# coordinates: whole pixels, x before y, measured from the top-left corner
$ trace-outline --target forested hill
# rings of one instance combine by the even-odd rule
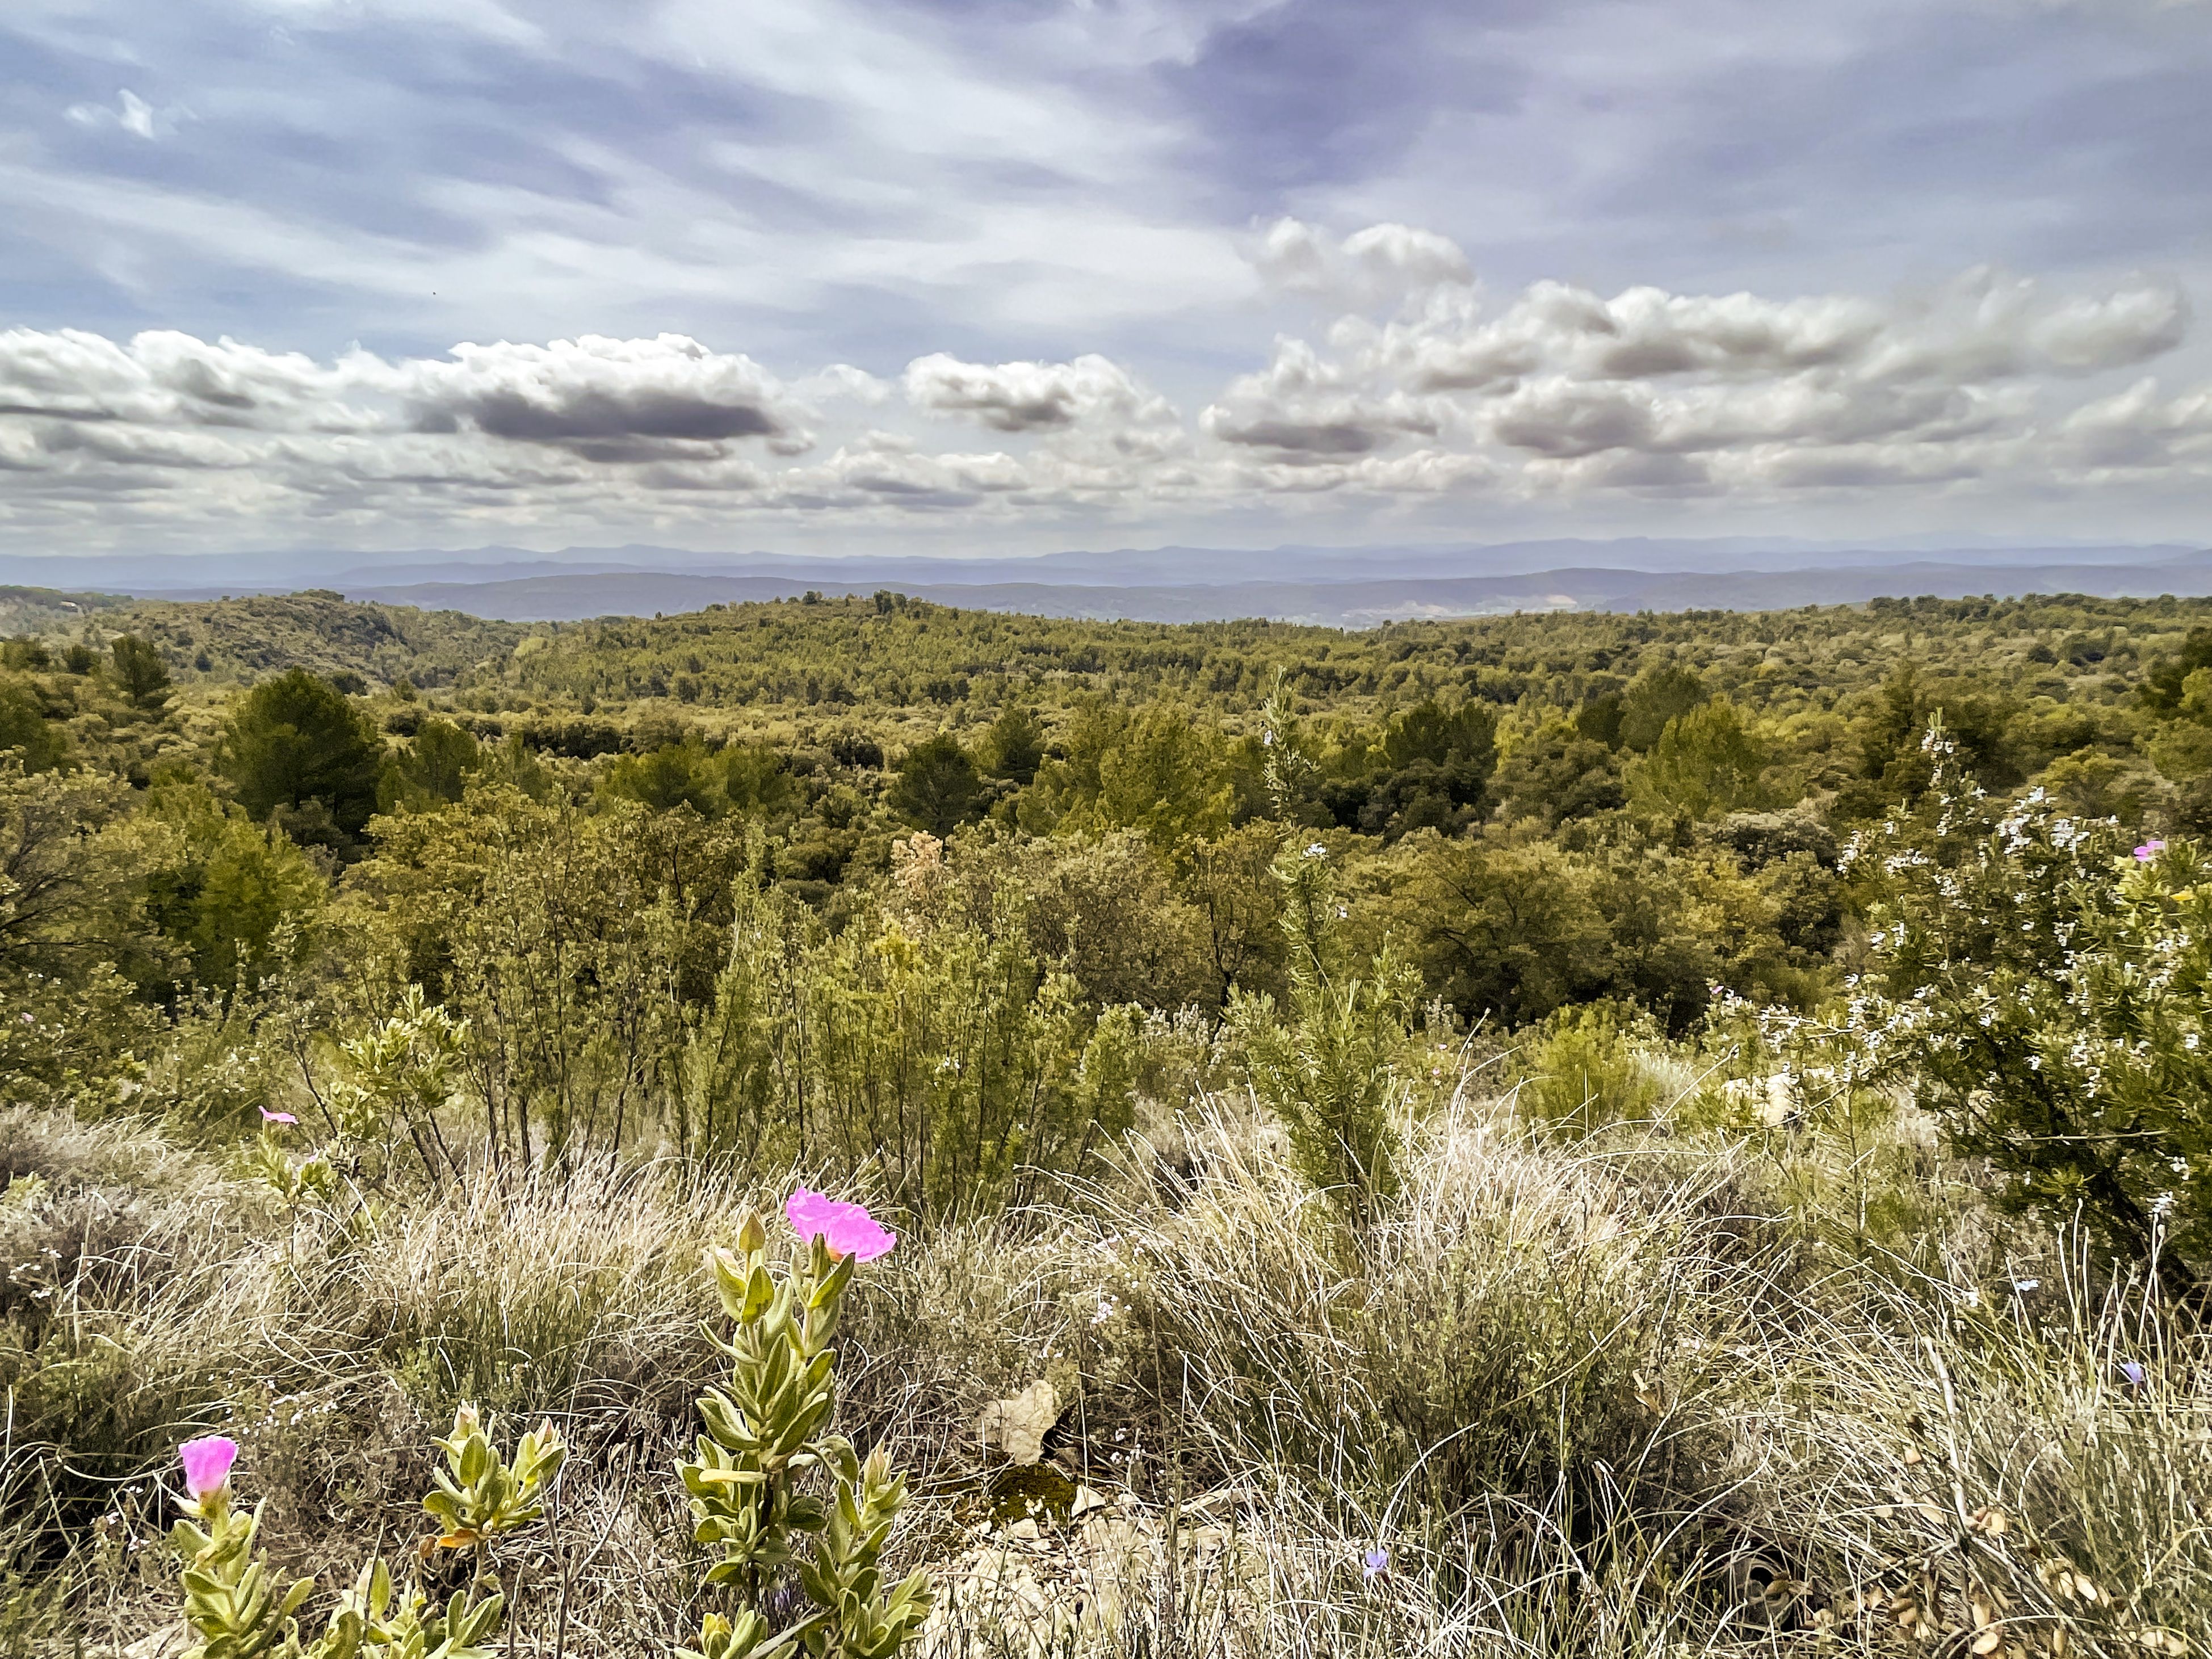
[[[1397,939],[1457,1018],[1524,1020],[1592,998],[1638,1005],[1677,1030],[1705,1008],[1713,986],[1810,1005],[1840,981],[1863,896],[1839,875],[1838,848],[1929,787],[1931,722],[1980,787],[2002,795],[2039,787],[2068,811],[2152,832],[2212,826],[2212,602],[2160,599],[1911,600],[1780,612],[1553,613],[1340,630],[1261,622],[1181,625],[1037,619],[947,609],[896,595],[788,600],[659,618],[517,627],[308,593],[204,603],[125,603],[21,595],[0,677],[0,740],[35,769],[103,771],[154,791],[179,822],[273,823],[344,872],[379,868],[392,842],[421,838],[420,814],[489,814],[463,838],[498,829],[497,784],[612,823],[633,808],[725,848],[759,836],[758,876],[840,927],[912,830],[1031,851],[1057,884],[1104,838],[1127,892],[1082,899],[1095,918],[1127,900],[1172,949],[1083,982],[1091,996],[1169,1009],[1280,974],[1264,865],[1285,835],[1335,836],[1355,933]],[[1522,879],[1544,903],[1492,915]],[[1092,948],[1054,934],[1047,957]]]
[[[532,750],[579,757],[654,749],[690,736],[712,748],[737,737],[805,748],[860,739],[892,758],[926,737],[979,733],[1011,705],[1033,712],[1058,744],[1081,710],[1165,702],[1226,740],[1249,737],[1274,677],[1336,744],[1423,701],[1480,703],[1501,720],[1500,750],[1528,750],[1522,735],[1557,726],[1615,754],[1644,721],[1681,712],[1652,687],[1678,682],[1742,712],[1794,781],[1776,788],[1840,787],[1865,760],[1863,727],[1898,696],[1944,708],[1954,730],[2022,779],[2068,756],[2172,785],[2188,765],[2168,747],[2163,774],[2151,762],[2151,726],[2136,694],[2149,665],[2180,653],[2191,629],[2212,623],[2212,601],[2039,597],[2013,600],[1895,600],[1774,612],[1544,613],[1343,630],[1260,621],[1179,624],[1047,619],[948,609],[891,593],[721,607],[663,618],[520,625],[347,600],[321,591],[204,602],[135,601],[17,588],[0,592],[0,623],[19,674],[36,651],[54,670],[89,668],[118,633],[146,638],[176,684],[179,717],[205,724],[241,686],[295,666],[333,681],[398,738],[427,714],[448,713],[482,739],[517,736]],[[40,694],[59,714],[64,675]]]
[[[118,632],[133,632],[156,644],[178,683],[234,688],[272,672],[299,666],[325,676],[351,674],[380,686],[404,678],[417,685],[443,685],[483,665],[494,670],[529,630],[514,624],[479,619],[462,613],[351,602],[326,589],[200,601],[136,599],[112,594],[0,587],[0,634],[39,639],[57,652],[88,634],[104,639]]]
[[[864,714],[954,720],[1010,697],[1172,696],[1182,706],[1231,713],[1252,709],[1279,668],[1297,696],[1328,709],[1361,714],[1434,696],[1571,705],[1619,690],[1653,662],[1680,663],[1711,676],[1715,690],[1781,714],[1833,707],[1909,659],[1934,675],[1971,674],[1994,691],[2069,699],[2109,697],[2142,664],[2212,617],[2212,601],[2055,599],[1896,601],[1765,613],[1697,611],[1665,616],[1549,612],[1446,622],[1403,622],[1358,632],[1258,621],[1180,624],[1053,620],[951,610],[884,596],[738,606],[647,621],[542,626],[504,678],[523,697],[583,708],[662,699],[711,717]]]

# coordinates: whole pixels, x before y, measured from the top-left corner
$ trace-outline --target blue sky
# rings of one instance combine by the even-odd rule
[[[2212,282],[2212,3],[2205,0],[1665,0],[1665,3],[1301,0],[14,0],[0,21],[0,545],[23,550],[662,543],[709,548],[1030,551],[1146,543],[1479,539],[1547,533],[2201,538],[2212,467],[2212,357],[2195,313]]]

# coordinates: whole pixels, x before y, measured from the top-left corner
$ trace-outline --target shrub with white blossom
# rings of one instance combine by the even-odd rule
[[[2082,822],[2038,790],[2015,804],[1989,799],[1958,766],[1939,726],[1926,738],[1936,763],[1934,783],[1914,813],[1893,817],[1854,852],[1886,890],[1871,939],[1881,971],[1854,987],[1851,1026],[1863,1053],[1893,1074],[1910,1079],[1959,1152],[1989,1161],[2002,1202],[2087,1226],[2110,1250],[2155,1267],[2170,1290],[2194,1290],[2212,1266],[2212,863],[2191,842],[2137,840],[2112,822]]]

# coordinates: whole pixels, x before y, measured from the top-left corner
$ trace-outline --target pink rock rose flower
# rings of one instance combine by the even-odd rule
[[[222,1436],[207,1436],[182,1443],[179,1449],[186,1487],[195,1499],[201,1499],[225,1486],[239,1450],[236,1442]]]
[[[804,1241],[822,1236],[834,1257],[853,1256],[863,1263],[890,1252],[897,1240],[876,1222],[863,1206],[837,1200],[801,1187],[796,1190],[786,1205],[786,1214],[793,1228]]]

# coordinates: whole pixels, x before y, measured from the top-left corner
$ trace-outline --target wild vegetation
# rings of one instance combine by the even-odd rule
[[[302,595],[187,605],[22,592],[0,659],[0,1654],[547,1653],[1645,1655],[1744,1651],[2143,1656],[2202,1652],[2212,1601],[2212,603],[2037,598],[1740,615],[1516,617],[1372,629],[1054,622],[947,611],[890,594],[527,629]]]

